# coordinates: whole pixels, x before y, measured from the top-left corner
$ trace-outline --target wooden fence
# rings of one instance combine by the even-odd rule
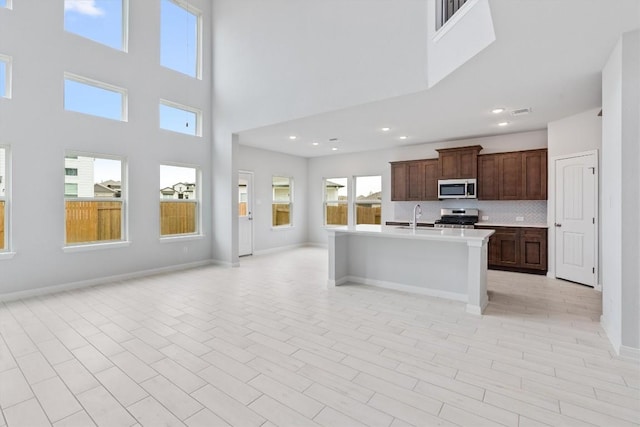
[[[247,202],[239,202],[238,213],[239,216],[247,216]]]
[[[81,243],[111,240],[120,240],[122,227],[122,202],[84,201],[65,201],[66,213],[66,243]]]
[[[275,226],[287,225],[290,224],[290,204],[272,204],[272,225]]]
[[[347,225],[348,221],[348,204],[336,204],[332,205],[326,205],[326,225]]]
[[[381,206],[376,206],[358,205],[356,212],[356,224],[381,224]]]
[[[168,235],[196,233],[196,214],[197,202],[193,201],[186,202],[161,201],[160,206],[161,235]]]
[[[5,236],[4,232],[5,224],[5,205],[4,201],[0,201],[0,250],[4,249]]]

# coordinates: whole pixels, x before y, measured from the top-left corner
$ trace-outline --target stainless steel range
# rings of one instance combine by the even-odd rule
[[[474,224],[478,221],[479,218],[477,209],[470,209],[459,208],[455,209],[441,209],[441,218],[435,221],[434,226],[436,228],[474,228]]]

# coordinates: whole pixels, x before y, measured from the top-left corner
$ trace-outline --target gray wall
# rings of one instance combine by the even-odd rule
[[[616,350],[638,354],[640,347],[640,276],[638,261],[640,235],[638,219],[640,174],[638,166],[639,157],[640,90],[638,80],[640,73],[640,31],[623,34],[611,55],[603,71],[603,133],[602,156],[602,227],[603,249],[603,325]]]
[[[129,53],[118,51],[64,31],[64,1],[14,1],[12,10],[0,10],[0,53],[13,57],[13,99],[0,99],[0,144],[10,146],[12,158],[11,236],[14,258],[0,260],[0,295],[49,286],[81,282],[211,260],[211,92],[211,3],[206,0],[191,0],[190,4],[204,12],[204,72],[201,80],[192,79],[160,66],[159,32],[160,2],[130,1]],[[113,249],[63,253],[65,214],[63,195],[65,149],[122,156],[128,164],[128,217],[130,246]],[[163,162],[176,162],[199,166],[203,172],[202,205],[203,237],[195,240],[179,240],[171,243],[161,242],[159,236],[159,164]],[[70,72],[129,89],[129,122],[113,121],[63,110],[63,72]],[[202,109],[205,119],[202,137],[196,138],[159,129],[158,105],[161,98]]]

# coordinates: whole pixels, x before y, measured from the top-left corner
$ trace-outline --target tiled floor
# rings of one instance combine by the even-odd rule
[[[638,363],[615,357],[599,323],[600,294],[586,287],[536,276],[490,272],[490,304],[484,317],[466,314],[461,303],[355,285],[326,290],[326,250],[308,247],[294,251],[243,259],[241,268],[210,267],[0,304],[0,426],[133,426],[187,425],[192,426],[363,426],[501,425],[512,426],[572,425],[631,426],[640,423],[640,379]]]

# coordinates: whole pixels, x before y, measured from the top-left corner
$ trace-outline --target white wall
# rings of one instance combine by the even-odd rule
[[[495,33],[489,4],[489,0],[469,0],[437,33],[435,24],[436,20],[436,0],[429,0],[427,10],[428,17],[427,58],[427,71],[429,88],[433,86],[495,41]]]
[[[275,152],[239,145],[238,156],[238,170],[254,172],[253,201],[254,253],[262,252],[277,248],[305,244],[307,241],[308,213],[307,209],[308,205],[307,159]],[[272,227],[272,176],[293,177],[293,204],[292,227]]]
[[[590,151],[601,152],[602,144],[602,118],[598,114],[602,108],[595,108],[552,122],[548,123],[548,157],[549,161],[548,174],[548,216],[550,223],[555,217],[555,171],[554,158]],[[549,261],[548,272],[549,276],[555,277],[555,228],[550,226],[548,234],[548,257]],[[602,260],[602,221],[601,200],[598,200],[598,260]],[[598,153],[598,170],[599,188],[602,185],[601,157]],[[602,270],[599,265],[597,282],[599,286],[602,282]]]
[[[602,323],[616,351],[627,352],[640,356],[640,271],[638,267],[639,239],[638,211],[639,207],[638,187],[640,183],[638,143],[640,135],[638,127],[640,122],[640,91],[638,80],[640,73],[640,31],[623,34],[603,69],[603,109],[602,182],[603,310]]]
[[[213,4],[216,102],[228,131],[237,132],[426,89],[427,2],[412,0],[334,0],[312,1],[288,0],[215,0]]]
[[[403,206],[402,202],[390,202],[390,161],[435,158],[439,157],[436,149],[475,145],[481,145],[483,149],[481,154],[543,148],[547,146],[547,130],[536,131],[460,140],[415,145],[370,152],[328,156],[309,159],[309,187],[308,191],[309,203],[309,241],[316,243],[326,243],[327,239],[326,232],[323,226],[323,198],[322,179],[333,177],[351,177],[357,175],[382,175],[382,222],[395,220],[395,205],[399,205],[401,211]]]
[[[159,66],[159,36],[160,2],[130,1],[129,52],[124,53],[64,31],[64,1],[29,2],[14,1],[12,10],[0,9],[0,52],[13,57],[13,99],[0,99],[0,145],[10,145],[12,157],[12,248],[16,253],[13,258],[0,260],[0,295],[31,290],[42,287],[79,282],[210,260],[211,256],[211,121],[206,119],[211,117],[211,3],[206,0],[190,0],[191,4],[204,12],[204,71],[202,80],[192,79]],[[65,150],[107,154],[125,157],[128,168],[128,223],[130,246],[114,249],[64,253],[64,160]],[[203,172],[203,227],[205,238],[169,243],[159,240],[159,166],[160,162],[175,162],[199,166]],[[65,111],[63,107],[63,72],[70,72],[128,89],[129,121],[121,122]],[[158,106],[160,97],[203,110],[205,120],[202,137],[198,138],[159,129]]]

